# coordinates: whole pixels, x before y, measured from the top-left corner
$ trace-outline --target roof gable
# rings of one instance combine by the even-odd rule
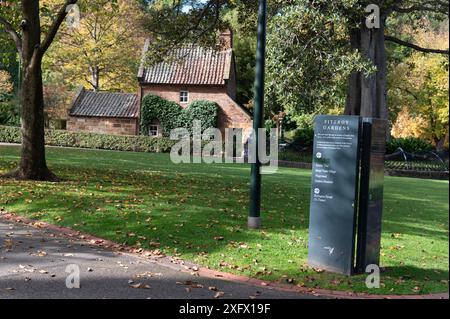
[[[70,116],[104,117],[129,118],[137,118],[139,108],[137,94],[102,92],[95,92],[82,89],[76,98],[69,112]]]
[[[178,49],[172,51],[168,60],[148,67],[144,67],[145,53],[148,48],[148,41],[144,47],[144,53],[138,76],[140,82],[144,84],[167,84],[202,85],[225,85],[229,77],[232,58],[232,49],[222,51],[218,51],[197,46],[189,47]]]

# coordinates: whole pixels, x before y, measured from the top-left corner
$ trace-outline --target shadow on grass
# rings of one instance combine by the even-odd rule
[[[449,275],[449,270],[436,269],[430,268],[420,268],[412,266],[390,266],[384,267],[382,269],[381,277],[386,276],[397,278],[405,280],[414,280],[422,282],[431,281],[438,281],[442,280],[446,278],[448,281]]]

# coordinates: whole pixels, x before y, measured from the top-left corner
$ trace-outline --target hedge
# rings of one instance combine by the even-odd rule
[[[72,132],[61,130],[45,130],[45,141],[46,145],[57,146],[86,148],[112,150],[123,151],[148,152],[170,152],[171,148],[176,142],[166,138],[154,138],[146,136],[127,136],[100,134],[83,132]],[[8,126],[0,126],[0,142],[13,143],[21,143],[22,138],[20,128]]]
[[[418,138],[412,137],[406,138],[395,138],[390,141],[386,142],[386,153],[391,154],[395,152],[398,148],[402,148],[405,152],[416,153],[422,151],[429,151],[433,150],[433,145],[425,141]]]

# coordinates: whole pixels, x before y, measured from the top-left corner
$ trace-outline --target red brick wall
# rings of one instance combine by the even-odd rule
[[[151,84],[142,86],[142,97],[150,93],[175,102],[179,103],[179,97],[180,91],[189,90],[189,102],[196,100],[207,100],[215,102],[220,106],[218,124],[223,133],[225,128],[239,128],[248,129],[252,127],[252,119],[227,93],[228,88],[227,86],[179,85],[161,85]],[[189,104],[179,104],[183,107],[185,107]]]
[[[69,117],[67,123],[67,131],[78,131],[96,133],[119,135],[136,135],[138,131],[137,130],[138,119],[115,118],[93,117]]]

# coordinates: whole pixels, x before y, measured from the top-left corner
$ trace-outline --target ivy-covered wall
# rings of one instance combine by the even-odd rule
[[[182,112],[182,107],[178,104],[174,102],[166,100],[158,96],[149,94],[144,97],[141,108],[140,119],[140,131],[142,135],[147,135],[150,125],[155,121],[159,122],[163,131],[164,135],[169,135],[171,130],[178,127],[178,120]]]
[[[142,104],[141,111],[140,128],[141,134],[146,135],[149,129],[149,126],[157,120],[161,126],[164,136],[169,136],[172,129],[177,128],[187,128],[191,133],[194,119],[202,121],[202,131],[210,127],[217,127],[218,111],[219,107],[217,103],[204,100],[196,100],[192,102],[184,109],[178,104],[155,95],[149,94],[144,97]]]

